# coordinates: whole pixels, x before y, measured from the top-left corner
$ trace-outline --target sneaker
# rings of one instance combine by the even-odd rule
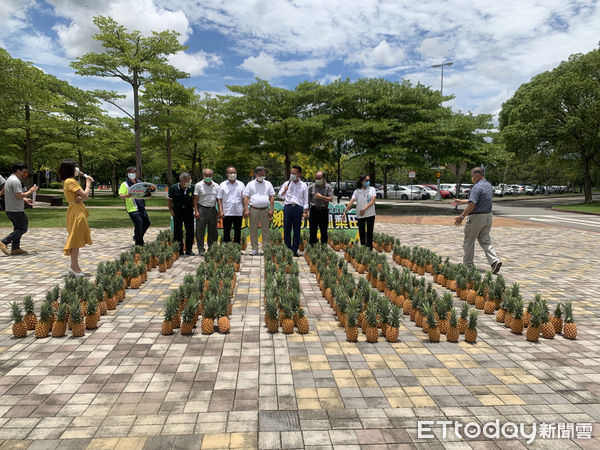
[[[12,249],[11,254],[12,255],[27,255],[29,252],[20,248],[16,249]]]
[[[257,250],[253,250],[248,254],[251,256],[259,256],[259,252]]]
[[[10,254],[5,243],[0,241],[0,250],[7,255],[11,255]]]
[[[67,273],[67,277],[72,278],[77,278],[84,277],[87,275],[83,272],[76,272],[71,268],[69,266]]]
[[[502,262],[500,261],[496,261],[491,265],[492,269],[492,274],[497,274],[500,270],[502,266]]]

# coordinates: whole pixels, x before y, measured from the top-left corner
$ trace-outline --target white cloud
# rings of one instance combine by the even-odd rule
[[[192,77],[202,75],[204,75],[207,68],[222,65],[222,60],[218,55],[207,53],[203,51],[200,51],[192,54],[183,52],[168,56],[169,63],[178,69],[189,73]]]
[[[270,55],[262,52],[257,56],[251,56],[245,59],[239,67],[244,70],[251,72],[256,77],[267,80],[271,80],[284,76],[294,76],[307,74],[314,77],[318,71],[326,65],[327,61],[321,58],[315,59],[296,60],[286,61],[279,61]]]
[[[341,74],[333,75],[335,74],[326,74],[326,75],[318,80],[318,83],[322,85],[326,85],[334,82],[342,78]]]
[[[401,64],[405,59],[405,54],[404,50],[398,47],[390,45],[386,40],[381,40],[375,47],[366,49],[356,54],[349,55],[348,62],[357,64],[363,69],[369,70],[376,69],[388,69]]]

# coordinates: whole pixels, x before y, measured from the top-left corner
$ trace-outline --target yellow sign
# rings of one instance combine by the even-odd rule
[[[435,173],[435,177],[437,178],[441,178],[442,176],[442,172],[438,171]]]

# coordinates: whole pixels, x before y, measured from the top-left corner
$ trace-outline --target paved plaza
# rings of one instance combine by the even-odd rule
[[[600,448],[600,352],[596,338],[600,338],[600,234],[506,220],[492,230],[492,240],[504,264],[502,271],[508,284],[520,282],[526,303],[538,292],[552,302],[574,299],[578,338],[572,342],[560,336],[534,344],[512,333],[491,316],[481,314],[477,344],[429,343],[427,336],[404,315],[398,344],[383,341],[348,343],[304,258],[299,259],[302,301],[312,330],[306,335],[268,334],[262,319],[263,257],[243,256],[231,316],[231,334],[160,336],[163,301],[203,259],[199,257],[180,258],[167,272],[149,271],[147,282],[138,290],[128,290],[125,300],[101,319],[99,328],[81,337],[35,339],[32,331],[23,339],[12,338],[9,303],[31,293],[38,307],[48,288],[62,282],[69,260],[61,254],[67,231],[59,229],[30,229],[21,245],[36,255],[0,258],[0,448],[305,448],[562,448]],[[434,438],[418,438],[418,420],[487,423],[498,419],[502,422],[552,424],[558,427],[573,424],[593,424],[591,439],[542,439],[529,445],[522,439],[457,438],[452,427],[444,438],[441,425],[430,425]],[[376,224],[376,230],[398,237],[404,245],[421,245],[459,262],[462,256],[462,230],[428,220],[420,223],[385,218]],[[81,251],[82,269],[93,273],[98,262],[114,258],[131,245],[131,229],[92,230],[94,245]],[[476,264],[485,268],[482,251],[476,248]],[[150,229],[148,238],[153,238],[158,230]]]

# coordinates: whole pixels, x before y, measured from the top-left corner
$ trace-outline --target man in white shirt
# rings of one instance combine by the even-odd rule
[[[195,185],[193,205],[196,219],[196,236],[199,254],[202,256],[205,250],[204,246],[205,236],[208,227],[208,234],[206,238],[207,244],[209,249],[218,239],[217,222],[217,212],[216,207],[219,190],[219,185],[213,182],[213,171],[210,169],[203,169],[203,180],[199,182]]]
[[[217,196],[219,208],[219,218],[223,218],[223,242],[230,242],[231,238],[231,230],[232,224],[234,229],[234,242],[241,245],[241,229],[244,211],[243,200],[245,185],[241,181],[237,180],[237,172],[235,166],[229,166],[226,170],[227,180],[220,184],[218,196]]]
[[[279,191],[279,195],[284,201],[284,242],[287,247],[292,250],[294,256],[298,257],[298,250],[300,242],[300,233],[302,220],[308,218],[308,212],[309,208],[308,199],[308,186],[300,179],[302,172],[302,168],[296,165],[291,168],[290,180],[284,183]],[[293,228],[293,243],[291,234]]]
[[[255,179],[248,183],[245,188],[243,201],[244,207],[244,217],[249,217],[250,235],[252,250],[251,255],[260,255],[259,251],[258,238],[258,227],[260,222],[261,231],[263,242],[263,246],[270,243],[270,237],[269,233],[270,221],[273,215],[274,207],[274,190],[272,185],[269,181],[265,180],[266,170],[263,166],[255,167],[254,173]]]

